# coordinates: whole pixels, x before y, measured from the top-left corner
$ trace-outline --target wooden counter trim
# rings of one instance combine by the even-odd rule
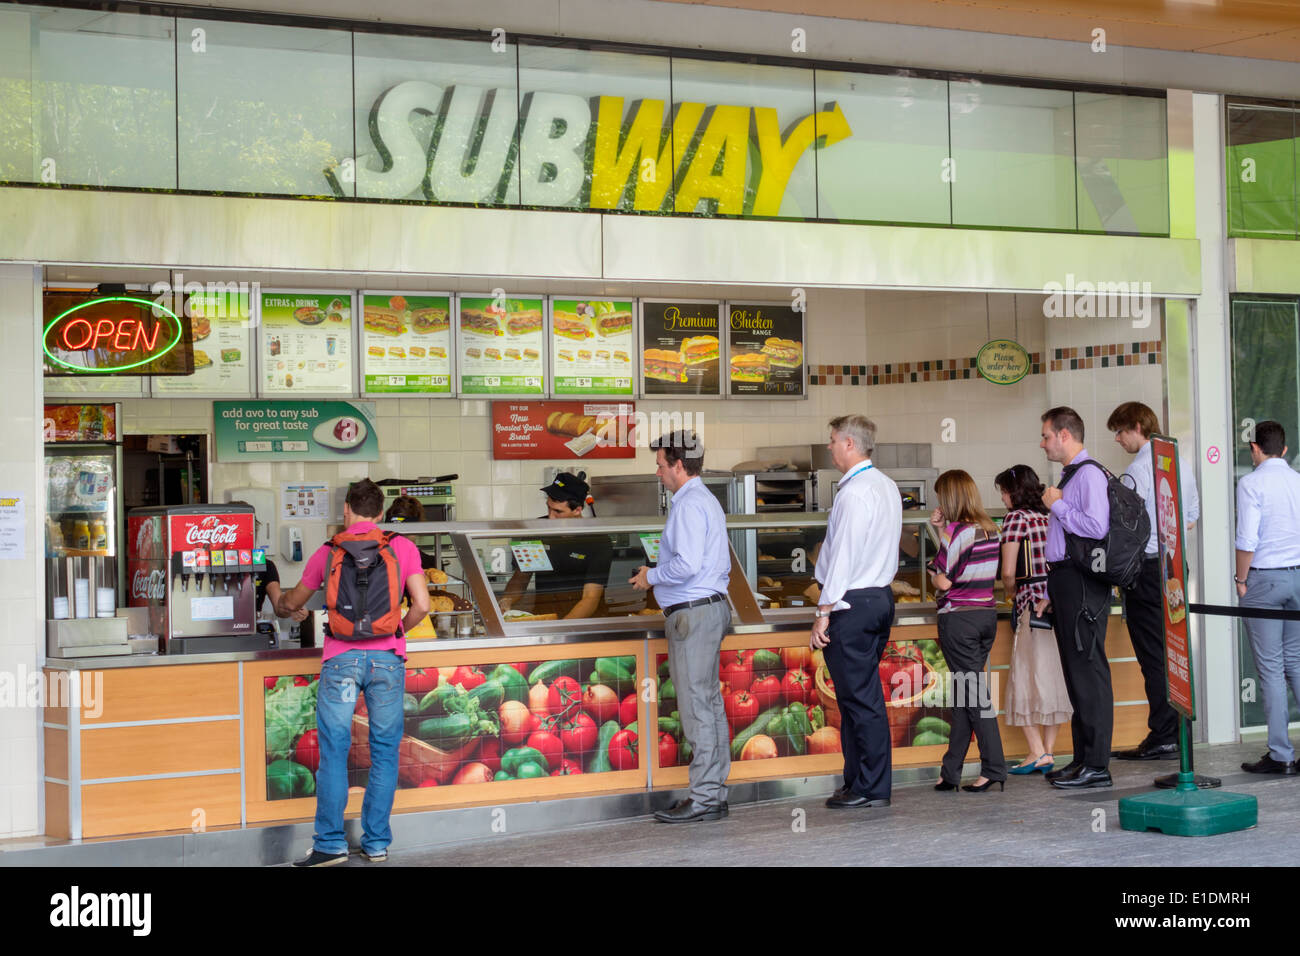
[[[102,713],[91,718],[84,705],[79,708],[83,725],[175,720],[179,718],[223,716],[239,713],[238,662],[201,664],[170,668],[123,668],[103,670],[103,692]]]
[[[239,825],[239,772],[235,770],[225,774],[173,777],[87,784],[82,788],[83,838],[157,832],[167,830],[193,830],[200,820],[205,827]]]
[[[138,779],[205,772],[239,770],[240,725],[238,715],[216,721],[209,720],[193,723],[150,723],[131,726],[89,727],[84,730],[81,776],[84,783],[106,780]]]

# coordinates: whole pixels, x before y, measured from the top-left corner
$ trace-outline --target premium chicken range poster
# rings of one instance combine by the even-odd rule
[[[543,302],[540,298],[506,299],[495,297],[461,297],[459,301],[459,370],[461,394],[541,396],[545,393],[545,375]]]
[[[729,395],[740,397],[798,397],[804,395],[804,313],[785,305],[727,302]]]
[[[374,293],[363,296],[363,391],[370,393],[392,393],[451,394],[451,351],[452,347],[450,297],[446,295],[432,296],[408,296],[398,293]]]
[[[582,301],[557,299],[552,302],[551,344],[553,357],[554,393],[562,395],[632,395],[634,391],[634,364],[636,353],[633,332],[633,305],[631,301]]]
[[[643,394],[648,395],[720,396],[720,302],[642,300],[642,361]]]

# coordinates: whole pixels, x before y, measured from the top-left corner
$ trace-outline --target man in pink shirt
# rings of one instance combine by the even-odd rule
[[[327,866],[344,862],[349,857],[343,819],[348,796],[347,764],[357,692],[365,693],[371,763],[362,810],[362,856],[371,863],[384,861],[392,838],[389,819],[398,777],[398,749],[403,730],[404,663],[406,658],[405,631],[417,625],[429,613],[429,597],[417,547],[405,537],[393,536],[390,542],[410,605],[396,633],[362,640],[340,640],[326,633],[317,701],[320,764],[316,774],[317,807],[313,848],[309,856],[294,866]],[[367,478],[350,486],[344,505],[345,534],[373,532],[383,507],[382,489]],[[325,583],[332,547],[327,541],[310,556],[299,584],[280,597],[276,612],[285,617],[299,609]]]

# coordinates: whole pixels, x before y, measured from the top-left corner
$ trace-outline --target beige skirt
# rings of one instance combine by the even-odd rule
[[[1016,624],[1005,698],[1005,721],[1009,726],[1054,725],[1069,722],[1073,713],[1064,678],[1054,631],[1029,628],[1029,613],[1027,609],[1020,616]]]

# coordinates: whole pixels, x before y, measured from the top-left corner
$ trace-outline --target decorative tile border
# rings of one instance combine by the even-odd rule
[[[808,365],[809,385],[860,385],[869,386],[920,382],[977,379],[982,377],[976,367],[976,357],[869,365]],[[1029,374],[1036,375],[1048,372],[1131,366],[1145,364],[1160,364],[1162,359],[1161,343],[1156,341],[1072,347],[1053,350],[1050,360],[1046,363],[1041,352],[1032,353]]]

